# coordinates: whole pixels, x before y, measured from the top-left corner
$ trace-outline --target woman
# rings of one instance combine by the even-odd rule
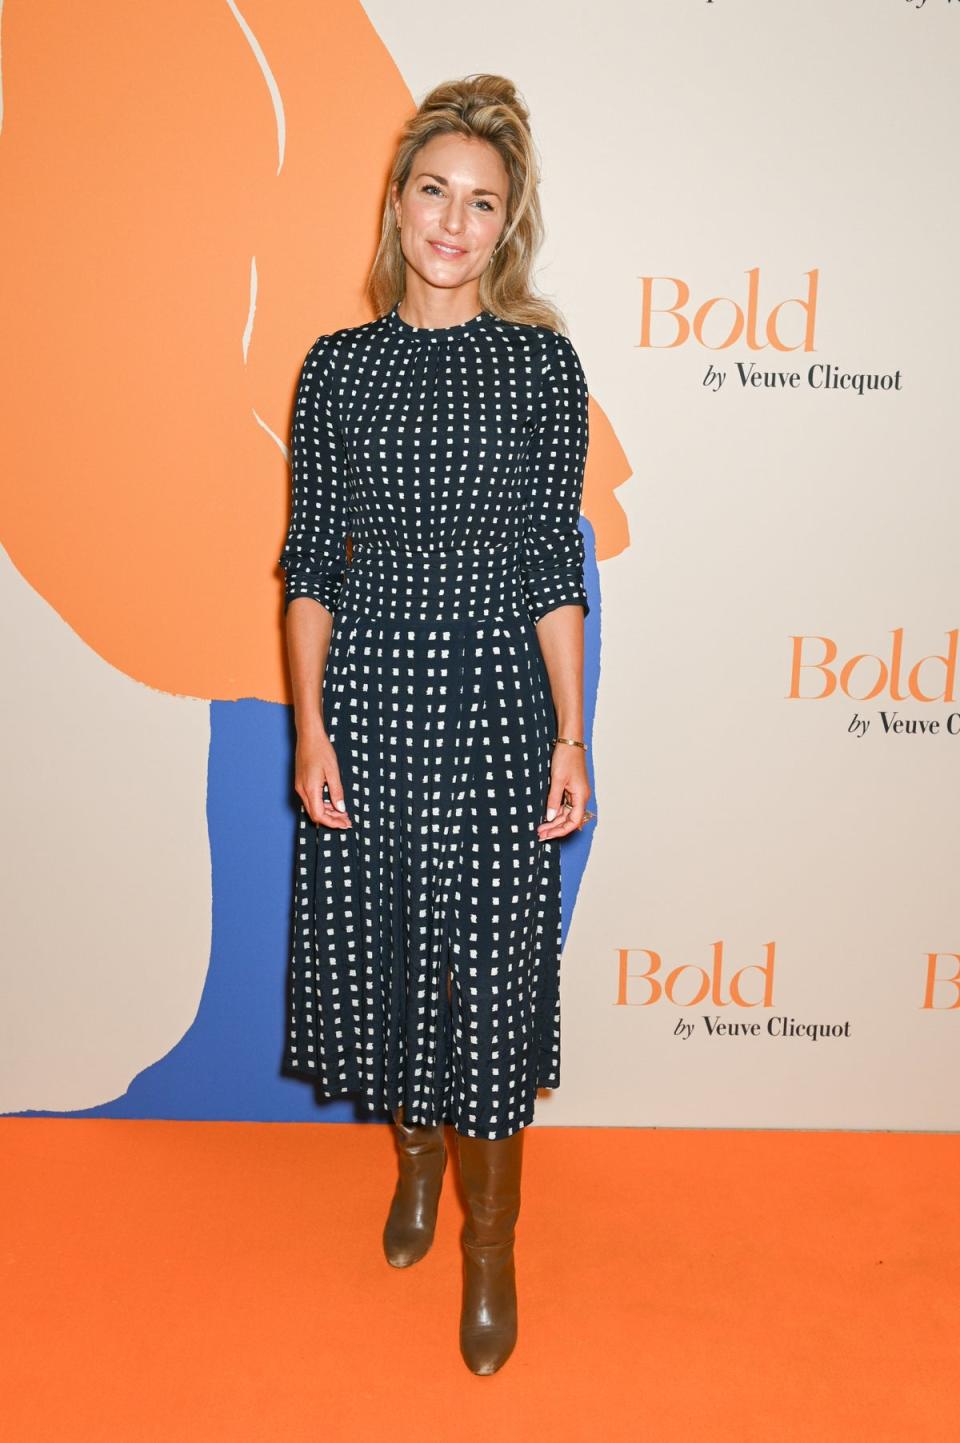
[[[393,167],[369,290],[379,319],[318,337],[302,365],[292,426],[292,516],[284,550],[286,631],[297,731],[296,790],[302,802],[297,833],[294,922],[284,1073],[314,1081],[326,1097],[357,1093],[368,1110],[388,1110],[396,1125],[400,1172],[382,1239],[387,1259],[400,1268],[421,1259],[432,1243],[446,1155],[444,1121],[453,1122],[467,1207],[460,1345],[471,1371],[491,1374],[510,1356],[518,1332],[513,1245],[519,1207],[523,1129],[533,1121],[536,1090],[559,1084],[560,840],[591,817],[583,732],[584,543],[578,527],[587,443],[587,387],[578,357],[549,304],[532,293],[529,276],[542,231],[528,114],[508,80],[484,74],[435,88],[404,129]]]

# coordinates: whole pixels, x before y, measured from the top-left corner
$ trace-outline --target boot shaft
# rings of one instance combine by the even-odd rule
[[[467,1204],[465,1239],[477,1245],[511,1241],[520,1210],[522,1163],[524,1132],[522,1128],[508,1138],[492,1140],[456,1134],[461,1177]]]

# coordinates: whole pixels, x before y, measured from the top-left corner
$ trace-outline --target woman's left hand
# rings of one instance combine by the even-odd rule
[[[567,743],[555,742],[551,770],[551,782],[547,799],[547,817],[553,812],[553,820],[541,822],[537,828],[540,840],[562,837],[581,828],[586,820],[590,820],[594,814],[587,811],[587,802],[591,794],[584,751]]]

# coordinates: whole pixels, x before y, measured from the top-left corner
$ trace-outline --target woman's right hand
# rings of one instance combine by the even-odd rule
[[[295,790],[303,802],[309,816],[315,824],[344,829],[353,825],[346,811],[338,764],[333,745],[326,733],[319,732],[297,740],[295,768]],[[323,796],[325,784],[329,794],[329,800]]]

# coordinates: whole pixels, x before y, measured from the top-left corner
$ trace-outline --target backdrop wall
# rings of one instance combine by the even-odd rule
[[[286,439],[298,366],[316,335],[371,318],[362,298],[394,135],[415,102],[439,79],[489,68],[511,76],[532,106],[549,234],[538,283],[564,310],[591,387],[591,439],[583,522],[589,557],[588,708],[597,823],[564,843],[563,1083],[538,1104],[538,1124],[957,1129],[960,944],[956,825],[960,757],[955,446],[958,5],[944,0],[822,0],[511,4],[488,0],[480,27],[436,6],[340,0],[173,0],[163,5],[7,0],[0,11],[2,253],[4,817],[0,1110],[95,1116],[353,1120],[352,1102],[318,1104],[310,1088],[279,1076],[293,843],[292,726],[283,656],[278,557],[289,504]]]

